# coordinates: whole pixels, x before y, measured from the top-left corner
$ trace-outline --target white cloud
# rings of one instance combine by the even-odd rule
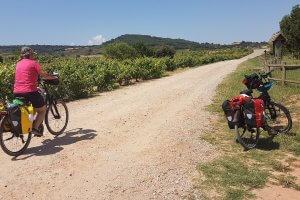
[[[101,35],[97,35],[88,41],[88,45],[101,45],[104,41],[105,43],[105,38]]]
[[[74,46],[75,46],[75,43],[73,42],[69,45]]]

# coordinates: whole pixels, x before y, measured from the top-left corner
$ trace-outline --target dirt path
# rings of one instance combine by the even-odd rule
[[[102,94],[94,98],[73,102],[68,104],[71,119],[66,133],[56,139],[48,133],[42,138],[34,138],[24,155],[14,159],[0,152],[0,199],[126,199],[180,199],[192,191],[193,179],[197,174],[195,167],[198,162],[206,161],[215,157],[217,153],[213,146],[199,139],[199,135],[206,128],[214,117],[204,111],[204,107],[210,103],[216,87],[225,76],[231,72],[243,61],[261,54],[263,50],[257,50],[251,55],[241,59],[216,63],[196,68],[168,77],[139,84]]]

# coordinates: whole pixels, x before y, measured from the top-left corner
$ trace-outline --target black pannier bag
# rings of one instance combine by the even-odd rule
[[[223,110],[228,123],[228,127],[231,129],[235,129],[234,128],[235,123],[233,122],[234,116],[234,111],[231,106],[230,103],[230,101],[229,100],[225,100],[222,105],[222,108]]]
[[[231,101],[227,100],[225,100],[222,105],[222,108],[223,110],[228,123],[228,127],[231,129],[234,129],[234,126],[237,125],[239,126],[237,127],[243,127],[244,125],[244,120],[243,115],[240,111],[239,117],[238,115],[238,119],[235,123],[234,120],[234,116],[235,112],[232,107],[231,105]]]
[[[16,106],[8,108],[9,113],[11,120],[12,124],[12,128],[14,132],[17,135],[15,136],[20,136],[18,135],[22,134],[21,116],[21,110],[19,106]]]

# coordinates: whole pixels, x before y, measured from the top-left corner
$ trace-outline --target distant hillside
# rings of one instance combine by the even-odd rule
[[[171,46],[178,50],[181,49],[203,49],[218,48],[222,45],[217,44],[203,43],[199,43],[182,39],[175,39],[158,37],[146,35],[126,34],[125,34],[109,41],[103,44],[104,46],[112,43],[119,42],[123,42],[132,45],[141,42],[148,46],[152,47],[161,46],[168,45],[166,46]]]
[[[102,50],[101,51],[101,46],[77,46],[57,45],[27,45],[30,47],[34,49],[38,54],[43,55],[51,55],[66,56],[87,55],[91,55],[100,54]],[[20,51],[20,49],[25,45],[12,45],[10,46],[0,46],[0,55],[18,55]]]
[[[175,39],[158,37],[146,35],[126,34],[106,42],[101,45],[89,46],[77,46],[55,45],[29,45],[33,48],[41,55],[52,55],[65,56],[88,55],[96,55],[101,54],[104,50],[105,46],[112,43],[119,42],[123,42],[132,45],[141,42],[150,47],[154,48],[160,46],[165,46],[165,45],[173,47],[177,50],[186,49],[190,49],[194,50],[201,49],[205,49],[226,48],[234,46],[239,47],[258,47],[268,44],[265,42],[260,43],[256,42],[246,42],[244,41],[235,43],[234,45],[224,45],[209,43],[199,43],[182,39]],[[17,55],[20,50],[22,46],[20,45],[14,45],[12,46],[0,46],[0,55]]]

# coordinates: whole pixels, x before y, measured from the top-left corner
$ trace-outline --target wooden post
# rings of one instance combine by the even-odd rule
[[[265,55],[265,66],[267,63],[267,51],[266,50],[264,51]]]
[[[284,86],[286,78],[286,69],[284,65],[282,65],[282,86]]]

